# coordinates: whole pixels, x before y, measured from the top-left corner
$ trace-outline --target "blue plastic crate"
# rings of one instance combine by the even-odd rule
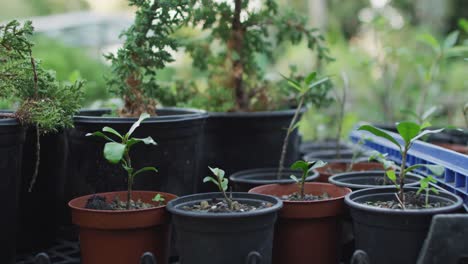
[[[421,141],[416,141],[408,153],[408,157],[407,162],[408,166],[419,163],[422,164],[433,164],[445,167],[445,171],[443,175],[439,177],[435,177],[438,182],[438,186],[446,190],[458,195],[463,199],[466,208],[468,211],[468,155],[464,155],[438,146]],[[363,147],[379,151],[379,152],[388,154],[388,158],[401,165],[401,156],[396,146],[385,139],[380,138],[366,131],[359,131],[355,130],[350,133],[350,138],[353,143],[356,143],[362,139],[364,139]],[[403,140],[398,134],[388,131],[387,132],[401,144],[403,144]],[[422,175],[427,175],[427,169],[420,169],[416,171]]]

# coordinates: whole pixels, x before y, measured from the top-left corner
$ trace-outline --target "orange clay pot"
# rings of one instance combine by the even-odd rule
[[[81,253],[81,260],[83,264],[101,264],[105,263],[122,264],[139,263],[141,255],[145,252],[151,252],[157,257],[157,263],[168,263],[170,239],[170,214],[165,210],[165,205],[149,209],[109,211],[85,209],[86,201],[94,195],[88,195],[74,199],[69,202],[69,206],[72,211],[72,222],[80,227],[80,234],[79,234]],[[150,200],[158,193],[164,197],[166,203],[177,196],[168,193],[144,191],[132,191],[132,199],[136,200],[140,199],[147,203],[158,205]],[[117,195],[122,202],[127,200],[127,191],[117,192],[100,193],[96,195],[105,196],[107,201],[113,200]]]
[[[320,175],[317,181],[320,182],[328,183],[328,178],[336,174],[346,172],[347,169],[349,165],[348,163],[342,163],[338,162],[340,163],[330,163],[323,167],[316,169],[319,173]],[[352,171],[363,171],[378,170],[382,170],[384,169],[382,164],[374,162],[362,162],[353,164]]]
[[[320,195],[326,192],[332,197],[328,200],[312,201],[283,201],[283,207],[280,211],[274,235],[273,258],[273,264],[308,264],[312,263],[329,264],[338,264],[340,256],[339,250],[341,235],[341,215],[345,212],[344,196],[352,191],[350,189],[341,187],[326,183],[305,183],[305,193],[309,194]],[[295,184],[281,185],[277,184],[258,186],[248,191],[254,193],[271,195],[281,197],[298,191],[298,186]]]

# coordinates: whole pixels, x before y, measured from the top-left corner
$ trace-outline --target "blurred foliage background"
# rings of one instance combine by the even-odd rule
[[[438,107],[431,122],[435,125],[447,125],[466,126],[462,112],[464,106],[468,101],[468,38],[468,3],[464,0],[299,0],[278,0],[283,8],[290,8],[308,16],[310,25],[320,28],[324,33],[330,46],[331,54],[336,60],[323,68],[323,73],[332,76],[335,86],[333,96],[339,96],[345,88],[340,76],[344,72],[349,79],[349,85],[346,89],[345,116],[343,123],[343,138],[357,121],[362,120],[383,124],[416,117],[408,112],[414,112],[419,115],[432,106]],[[49,25],[43,20],[40,24],[42,28],[35,39],[36,45],[35,49],[36,57],[41,59],[46,67],[56,70],[59,80],[72,80],[79,78],[87,80],[85,106],[103,106],[102,102],[111,97],[107,92],[104,77],[109,71],[107,62],[102,58],[102,53],[116,50],[120,43],[116,40],[121,30],[131,23],[132,11],[124,0],[0,0],[0,22],[12,19],[42,18],[72,12],[91,12],[94,17],[112,17],[124,24],[117,27],[105,26],[105,31],[90,30],[89,20],[84,16],[83,21],[74,21],[84,32],[76,39],[77,29],[48,31],[48,27],[58,26],[56,21]],[[278,73],[289,74],[291,64],[295,64],[300,72],[307,73],[316,67],[315,55],[308,52],[305,44],[299,47],[284,45],[280,50],[274,64],[262,64],[271,79],[280,78]],[[337,126],[338,104],[334,103],[326,109],[312,109],[303,117],[301,129],[306,139],[322,139],[330,136]],[[178,80],[203,78],[201,73],[193,69],[190,58],[179,52],[174,63],[158,76],[160,81],[169,83]],[[8,102],[0,102],[0,108],[8,107]],[[103,36],[114,41],[102,41]],[[86,45],[82,45],[81,40],[87,40]]]

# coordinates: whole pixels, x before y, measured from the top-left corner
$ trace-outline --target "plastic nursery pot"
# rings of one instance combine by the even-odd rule
[[[0,119],[0,173],[2,181],[0,185],[0,198],[3,202],[2,209],[2,213],[0,219],[0,243],[1,247],[0,254],[0,259],[2,263],[9,264],[15,263],[17,215],[19,187],[21,176],[22,149],[25,138],[25,132],[15,119]]]
[[[64,206],[67,202],[64,197],[65,172],[66,150],[66,137],[64,132],[52,133],[45,134],[40,136],[40,161],[38,173],[36,180],[31,192],[29,190],[35,168],[36,158],[36,151],[37,137],[35,128],[28,128],[26,134],[26,140],[23,148],[22,171],[22,178],[20,188],[19,221],[17,250],[21,252],[31,252],[47,248],[52,245],[55,240],[59,222],[65,218],[67,213]]]
[[[260,168],[258,169],[253,169],[240,171],[233,174],[229,177],[231,183],[234,191],[241,192],[247,192],[251,189],[258,186],[269,184],[289,184],[294,183],[294,180],[290,179],[290,175],[294,175],[298,177],[302,175],[300,171],[296,170],[289,169],[285,169],[282,171],[280,179],[277,179],[278,168]],[[315,180],[319,177],[319,173],[317,171],[313,170],[306,179],[307,183]]]
[[[333,140],[329,139],[331,140],[316,141],[312,141],[304,142],[300,144],[299,149],[301,155],[305,155],[312,152],[316,151],[329,150],[336,150],[336,144],[337,146],[336,140]],[[349,150],[350,149],[345,143],[341,142],[340,141],[339,146],[341,151]]]
[[[232,192],[233,200],[253,205],[257,205],[263,202],[272,203],[271,207],[248,212],[218,213],[212,213],[188,211],[181,208],[206,200],[217,199],[223,199],[222,193],[208,193],[191,195],[178,198],[168,203],[167,208],[171,213],[176,234],[176,246],[180,256],[180,264],[236,264],[245,263],[249,253],[253,251],[260,253],[263,263],[271,263],[271,258],[274,229],[277,213],[283,204],[281,200],[275,197],[264,195]]]
[[[410,209],[404,210],[379,208],[364,204],[368,202],[396,200],[395,193],[397,189],[386,187],[384,188],[365,189],[353,192],[345,197],[345,202],[349,206],[354,225],[355,238],[356,248],[363,250],[369,255],[370,263],[389,264],[412,264],[416,263],[421,248],[430,226],[432,217],[437,214],[456,213],[462,206],[462,199],[455,195],[447,192],[441,192],[437,195],[430,195],[430,202],[448,202],[450,205],[438,208],[424,209]],[[418,188],[411,187],[404,190],[417,192]]]
[[[274,237],[273,260],[273,264],[287,264],[289,263],[300,264],[318,263],[323,264],[336,264],[339,260],[339,249],[341,234],[341,215],[345,212],[344,196],[352,191],[347,188],[339,187],[326,183],[305,183],[305,192],[308,194],[320,195],[325,192],[329,194],[331,198],[326,200],[314,201],[283,201],[283,207],[280,211]],[[249,191],[249,193],[267,194],[277,196],[287,195],[298,191],[298,186],[294,184],[283,185],[277,184],[258,186]]]
[[[204,139],[203,166],[204,172],[203,176],[210,174],[207,166],[215,166],[221,168],[230,173],[248,169],[274,167],[278,166],[284,138],[286,134],[286,129],[289,125],[294,114],[295,110],[285,110],[283,111],[272,111],[243,113],[239,112],[235,113],[210,113],[205,128]],[[287,166],[291,164],[300,157],[298,151],[300,138],[296,129],[290,136],[284,164]],[[201,187],[203,191],[218,191],[213,187],[205,184]]]
[[[324,182],[328,183],[329,181],[328,180],[330,176],[340,173],[346,172],[348,168],[350,165],[350,163],[340,162],[332,162],[334,163],[329,163],[325,166],[317,169],[320,175],[318,179],[319,182]],[[379,170],[383,170],[383,166],[379,163],[373,162],[361,162],[357,163],[354,163],[351,168],[351,171],[360,171]]]
[[[80,230],[79,236],[81,253],[81,259],[83,264],[95,264],[104,263],[121,264],[138,263],[143,253],[150,252],[155,255],[158,263],[168,263],[170,240],[170,216],[165,209],[165,205],[149,209],[131,210],[108,211],[100,210],[93,210],[84,208],[88,199],[94,195],[87,195],[72,200],[68,203],[72,211],[72,217],[73,223],[79,226]],[[139,191],[133,191],[132,195],[134,200],[140,199],[145,202],[156,204],[150,200],[159,193],[168,201],[173,200],[176,196],[172,194],[159,192]],[[96,194],[105,197],[109,201],[118,196],[120,200],[126,201],[127,197],[127,192],[111,192]]]
[[[334,175],[329,178],[329,182],[335,185],[349,188],[354,191],[363,189],[381,187],[392,187],[394,186],[389,179],[385,186],[383,180],[385,176],[385,170],[374,170],[372,171],[367,171],[347,172]],[[405,179],[405,186],[413,187],[419,185],[419,181],[421,180],[421,176],[411,173],[407,173]]]
[[[199,158],[202,151],[202,139],[203,127],[207,114],[202,111],[187,109],[167,108],[157,110],[158,115],[145,120],[132,136],[141,137],[150,136],[157,142],[158,146],[149,146],[142,144],[135,145],[132,151],[132,165],[137,168],[149,166],[155,166],[159,173],[147,172],[138,176],[135,181],[134,188],[140,190],[159,190],[179,195],[190,194],[198,191],[199,173]],[[66,194],[69,199],[87,194],[126,189],[127,175],[120,165],[114,165],[105,160],[102,153],[105,140],[95,137],[85,137],[87,133],[99,131],[105,126],[111,127],[124,134],[138,118],[105,117],[101,115],[111,112],[103,110],[99,111],[84,111],[73,119],[75,127],[68,132],[69,146],[67,165],[67,175]]]
[[[334,162],[349,163],[353,162],[353,160],[354,150],[350,149],[346,149],[346,150],[341,151],[339,157],[337,154],[335,150],[326,150],[310,152],[303,156],[303,159],[307,161],[320,160],[330,163]],[[367,160],[367,156],[363,153],[360,153],[356,158],[360,160],[364,158]]]

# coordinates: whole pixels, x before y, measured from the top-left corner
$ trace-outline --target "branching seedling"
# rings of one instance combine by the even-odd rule
[[[157,145],[157,143],[149,136],[145,138],[136,138],[131,136],[144,120],[150,117],[150,115],[144,112],[135,123],[131,127],[125,135],[122,135],[114,129],[106,126],[101,131],[97,131],[93,133],[89,133],[85,136],[95,136],[103,138],[108,141],[105,145],[103,151],[105,159],[112,164],[120,164],[127,173],[128,177],[128,184],[127,203],[126,207],[129,211],[132,198],[132,188],[135,177],[139,174],[146,171],[152,171],[157,172],[156,167],[144,167],[138,170],[135,170],[132,165],[130,154],[131,147],[141,142],[147,145]],[[117,137],[117,140],[112,139],[111,136]]]
[[[398,123],[396,127],[399,134],[402,137],[404,144],[402,145],[394,138],[386,132],[371,125],[362,125],[358,130],[368,131],[376,136],[387,140],[397,147],[401,155],[402,160],[399,173],[397,177],[395,170],[391,169],[386,170],[386,175],[395,185],[398,191],[396,195],[399,202],[403,209],[405,208],[405,198],[404,194],[405,178],[406,174],[414,170],[424,167],[436,175],[442,175],[444,171],[443,167],[438,165],[418,164],[413,165],[407,168],[407,155],[414,142],[426,135],[442,132],[445,129],[429,130],[424,130],[426,127],[413,122],[406,121]]]
[[[287,81],[292,91],[295,95],[297,99],[298,103],[293,117],[291,121],[287,130],[286,135],[283,142],[281,154],[278,168],[277,179],[280,179],[284,166],[284,162],[285,158],[290,135],[299,125],[298,118],[301,110],[304,104],[307,97],[315,87],[319,86],[323,84],[330,79],[327,77],[321,78],[319,79],[316,72],[312,72],[301,82],[299,82],[283,76]]]
[[[434,187],[429,184],[432,183],[437,183],[437,180],[435,179],[431,176],[427,176],[427,177],[421,180],[420,183],[420,187],[417,192],[417,194],[420,194],[423,190],[425,193],[425,206],[426,208],[429,207],[429,194],[431,191],[436,194],[439,194],[439,191]]]
[[[225,171],[221,169],[217,168],[213,168],[209,167],[209,168],[215,177],[211,176],[206,176],[203,180],[203,182],[211,182],[215,184],[223,195],[226,203],[227,203],[230,210],[234,209],[233,208],[233,204],[232,199],[227,196],[226,192],[228,188],[228,186],[229,180],[223,176],[225,176]]]
[[[310,171],[311,171],[317,168],[324,167],[327,163],[320,160],[310,162],[302,161],[304,160],[299,160],[292,164],[291,169],[297,170],[301,170],[302,174],[301,178],[297,178],[295,175],[291,175],[290,178],[295,181],[299,188],[300,199],[304,199],[304,188],[305,182]]]

